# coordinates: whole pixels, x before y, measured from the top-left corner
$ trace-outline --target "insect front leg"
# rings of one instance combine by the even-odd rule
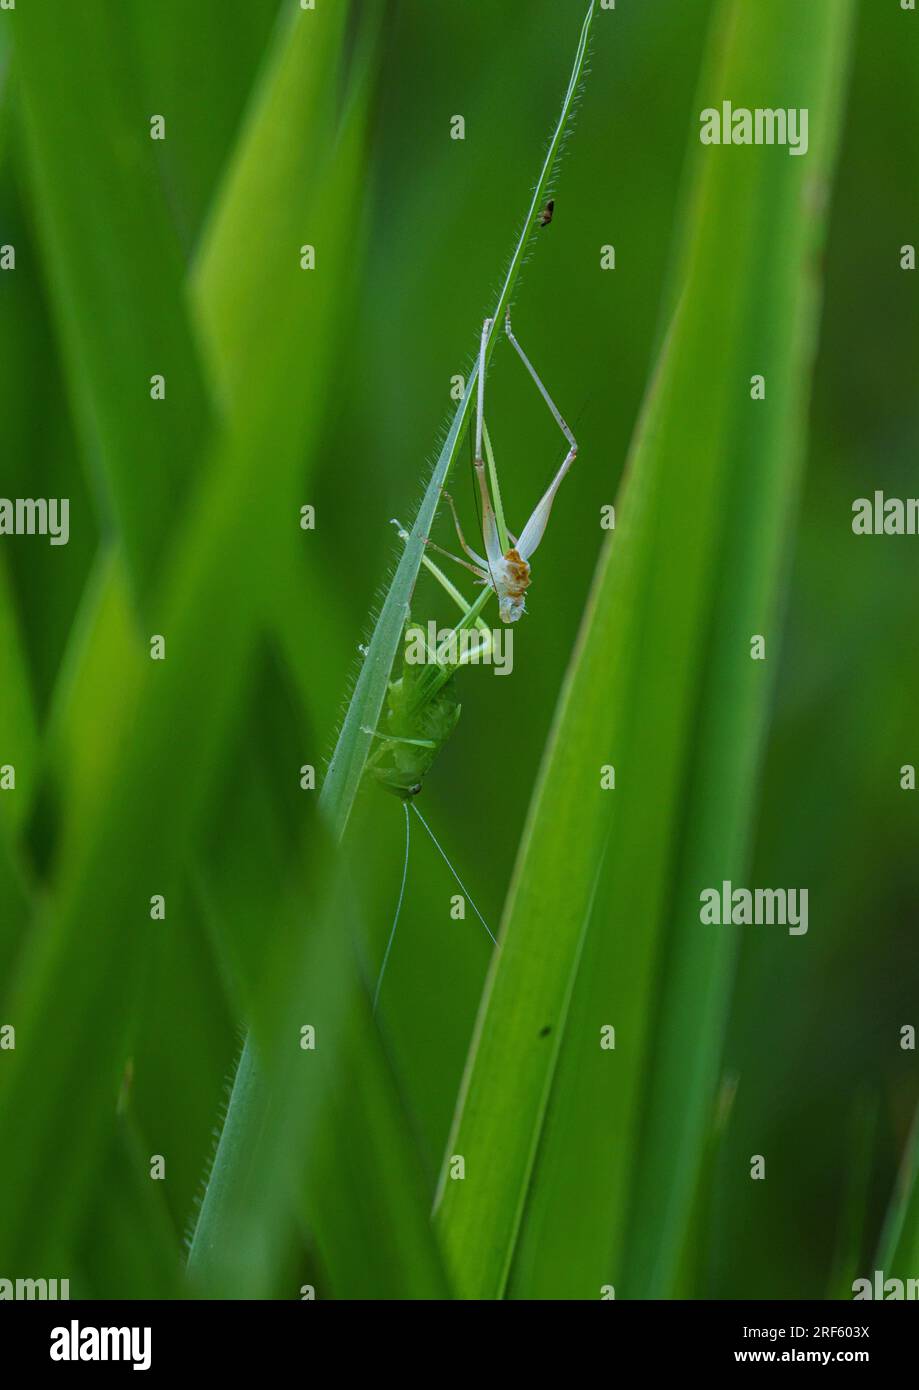
[[[424,553],[421,561],[460,610],[464,618],[475,623],[478,628],[484,632],[488,630],[487,626],[478,615],[478,611],[481,606],[481,601],[477,601],[477,605],[470,604],[463,595],[438,566]],[[400,539],[407,540],[409,535],[394,517],[393,523],[398,529]],[[486,582],[488,577],[484,570],[476,571],[481,582]],[[449,556],[458,561],[459,557]]]
[[[461,548],[483,572],[487,562],[472,549],[468,544],[463,533],[454,501],[451,495],[442,489],[442,494],[450,507],[457,535]]]
[[[446,550],[428,537],[424,537],[423,542],[426,547],[433,549],[473,572],[481,582],[486,582],[488,577],[486,571],[478,566],[468,562]],[[424,555],[421,562],[447,587],[449,582],[444,579],[440,570]],[[409,534],[396,518],[392,518],[391,523],[396,527],[399,537],[404,541],[409,540]],[[448,591],[454,587],[450,585]]]

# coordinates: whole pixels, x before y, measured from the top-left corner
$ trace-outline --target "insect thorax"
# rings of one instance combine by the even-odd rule
[[[495,587],[499,603],[499,611],[502,621],[506,623],[515,622],[525,611],[524,595],[531,582],[530,567],[527,561],[523,560],[516,549],[512,548],[503,555],[499,564],[494,567]]]

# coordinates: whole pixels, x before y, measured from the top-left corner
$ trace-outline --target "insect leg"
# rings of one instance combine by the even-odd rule
[[[478,566],[448,551],[426,536],[423,543],[431,549],[461,565],[475,575],[479,579],[485,582],[488,578],[487,572]]]
[[[464,552],[478,565],[484,568],[487,562],[473,550],[466,541],[459,520],[454,501],[451,495],[442,489],[442,494],[448,503],[451,510],[455,527],[460,545]]]
[[[371,729],[367,726],[361,726],[361,731],[386,743],[408,745],[432,749],[438,746],[433,740],[415,739],[385,734]]]
[[[472,614],[475,624],[481,631],[488,631],[487,625],[478,615],[478,611],[472,613],[473,605],[469,604],[462,594],[444,573],[427,555],[423,554],[421,561],[457,606],[465,618]],[[408,533],[401,527],[397,520],[393,518],[393,524],[397,526],[400,537],[404,540],[408,538]],[[478,575],[483,581],[488,577],[482,570]],[[465,563],[457,557],[444,552],[459,563]]]
[[[553,480],[523,528],[517,546],[518,553],[526,562],[534,552],[541,540],[546,528],[554,499],[559,487],[576,456],[576,449],[571,449],[566,457]]]
[[[486,562],[481,560],[479,564],[473,564],[453,554],[442,547],[428,537],[423,537],[422,540],[424,545],[435,550],[471,571],[481,581],[486,582],[489,577],[486,570],[482,567]],[[409,538],[409,533],[396,518],[392,518],[391,523],[396,527],[399,538],[406,542]],[[422,556],[422,562],[440,578],[441,572],[426,556]],[[469,552],[476,560],[480,558],[470,551]]]
[[[555,404],[532,364],[516,338],[511,327],[510,312],[508,307],[505,324],[507,336],[523,362],[569,445],[569,450],[558,472],[522,530],[517,546],[521,559],[528,560],[539,544],[546,528],[555,496],[562,481],[577,456],[578,446],[574,436]]]
[[[509,306],[506,312],[505,326],[507,337],[517,352],[547,405],[552,415],[568,443],[573,458],[577,453],[577,444],[574,436],[548,392],[546,388],[513,332],[511,324],[510,309]]]
[[[458,666],[464,666],[471,663],[475,664],[481,659],[487,660],[491,653],[493,642],[493,635],[490,629],[486,628],[477,644],[459,655]]]
[[[463,614],[463,621],[467,627],[474,625],[479,635],[479,639],[473,647],[464,647],[456,665],[461,666],[486,658],[491,651],[493,643],[493,635],[490,628],[438,567],[426,559],[427,567],[458,606]],[[463,623],[454,632],[461,634]]]

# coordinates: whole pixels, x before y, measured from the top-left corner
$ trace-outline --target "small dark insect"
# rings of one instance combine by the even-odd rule
[[[554,199],[549,199],[542,210],[538,215],[537,221],[540,226],[545,226],[552,222],[554,211]]]
[[[546,1024],[541,1030],[539,1036],[541,1037],[545,1037],[549,1035],[551,1031],[551,1026]]]

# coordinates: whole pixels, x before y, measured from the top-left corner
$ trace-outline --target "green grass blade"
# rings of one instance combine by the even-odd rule
[[[187,1267],[196,1286],[211,1293],[256,1297],[284,1294],[278,1280],[300,1219],[322,1259],[322,1296],[408,1298],[441,1297],[446,1287],[429,1222],[431,1176],[421,1170],[412,1127],[407,1123],[380,1038],[370,1019],[367,992],[354,961],[357,912],[347,888],[356,875],[343,872],[322,827],[311,822],[289,863],[277,851],[279,836],[268,797],[253,795],[258,780],[251,775],[247,793],[215,833],[219,867],[202,876],[216,943],[226,959],[242,1015],[252,1021],[192,1240]],[[299,1051],[299,1028],[306,1022],[316,1028],[316,1053]],[[265,878],[253,882],[247,867],[254,853],[268,867]],[[252,936],[252,921],[271,921],[270,939]],[[228,853],[240,870],[228,875],[223,861]],[[376,1179],[368,1186],[365,1162],[372,1162]],[[359,1103],[342,1103],[342,1095],[363,1097]]]
[[[824,223],[812,191],[825,195],[836,144],[850,7],[820,3],[803,11],[789,2],[753,14],[741,5],[724,5],[712,49],[725,55],[715,92],[742,91],[770,106],[793,50],[795,91],[812,112],[810,166],[782,151],[701,150],[694,130],[695,183],[683,256],[683,291],[632,449],[615,532],[602,556],[528,817],[496,955],[478,1020],[448,1154],[464,1155],[466,1181],[442,1179],[438,1217],[450,1272],[465,1297],[522,1296],[599,1297],[602,1283],[644,1295],[669,1289],[679,1267],[714,1090],[714,1072],[729,984],[730,937],[702,939],[698,916],[698,889],[742,867],[769,684],[749,655],[749,635],[764,630],[777,648],[775,602],[800,469],[803,411],[816,322],[812,267]],[[750,375],[762,369],[770,386],[762,414],[750,398]],[[600,1050],[600,1028],[616,1027],[616,1051]],[[657,974],[662,967],[667,1014],[656,1016]],[[604,764],[616,768],[616,790],[600,789]],[[642,1103],[651,1105],[648,1148],[640,1124]],[[578,1192],[577,1204],[559,1204],[558,1191]]]
[[[0,560],[0,669],[3,673],[3,698],[0,702],[0,763],[13,765],[16,769],[18,795],[4,797],[0,803],[0,833],[20,827],[34,789],[36,759],[38,754],[38,735],[30,673],[7,565],[3,556]]]
[[[224,167],[227,151],[234,149],[240,118],[278,17],[281,0],[269,0],[255,5],[239,0],[198,0],[191,6],[184,0],[161,0],[156,6],[130,5],[129,10],[142,74],[147,111],[167,115],[167,138],[156,145],[156,155],[174,219],[185,248],[193,245]]]
[[[343,45],[350,7],[342,4],[308,13],[289,6],[255,92],[200,240],[190,282],[191,297],[216,393],[229,416],[253,413],[252,392],[270,394],[273,412],[291,411],[300,398],[309,401],[310,393],[295,389],[302,376],[302,358],[284,359],[296,329],[276,332],[266,341],[262,326],[269,321],[282,327],[310,321],[304,310],[339,285],[344,260],[351,248],[340,247],[330,233],[335,225],[333,203],[353,195],[348,175],[357,152],[342,147],[342,138],[363,141],[363,121],[339,121],[337,108],[344,71]],[[299,270],[300,245],[306,241],[316,245],[317,261],[313,272]],[[366,84],[351,73],[351,98],[367,102]],[[240,273],[241,247],[245,247],[245,274]],[[276,352],[265,362],[263,353],[276,345]],[[316,345],[314,340],[303,344],[304,352]],[[336,165],[343,176],[335,181]]]
[[[744,364],[741,404],[737,407],[729,370],[722,383],[727,411],[719,546],[709,622],[696,718],[689,738],[675,874],[661,922],[662,965],[651,1074],[644,1089],[644,1130],[636,1156],[628,1241],[621,1253],[622,1287],[634,1297],[674,1297],[701,1156],[712,1117],[739,932],[706,932],[699,923],[699,890],[727,879],[746,881],[756,792],[781,637],[782,599],[789,539],[796,525],[806,447],[811,375],[816,354],[822,295],[818,276],[844,109],[854,5],[830,0],[802,9],[791,2],[751,17],[736,2],[722,9],[723,57],[718,90],[745,90],[753,106],[800,105],[810,112],[810,149],[803,159],[768,150],[760,177],[745,169],[734,175],[715,159],[704,197],[718,220],[736,210],[734,237],[744,228],[741,245],[731,245],[722,228],[700,228],[688,282],[702,306],[717,275],[732,279],[739,312],[735,350],[725,360]],[[766,376],[766,401],[749,400],[750,374]],[[750,660],[751,634],[766,635],[767,661]],[[701,324],[692,335],[700,350],[711,344],[710,327]]]
[[[118,1121],[99,1175],[104,1178],[95,1188],[95,1201],[90,1209],[70,1291],[70,1297],[122,1300],[129,1289],[133,1298],[180,1298],[183,1292],[181,1255],[166,1205],[165,1183],[150,1180],[150,1154],[142,1137],[123,1115]]]

